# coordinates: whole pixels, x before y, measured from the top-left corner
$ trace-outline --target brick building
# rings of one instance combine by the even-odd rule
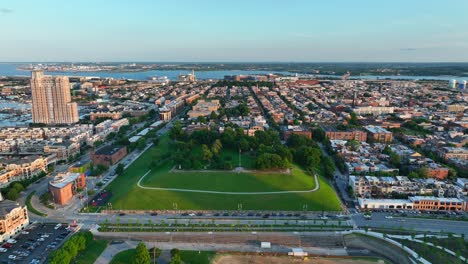
[[[367,141],[367,133],[364,131],[357,130],[341,131],[331,128],[325,128],[325,133],[327,138],[331,140],[355,140],[363,142]]]
[[[106,146],[97,150],[93,150],[91,154],[91,159],[94,165],[98,165],[101,164],[106,166],[110,166],[117,163],[119,161],[124,158],[127,154],[127,148],[124,146]]]
[[[310,139],[312,139],[312,133],[309,128],[298,126],[294,126],[288,125],[290,126],[284,126],[282,129],[283,139],[286,140],[293,134],[301,135]]]
[[[413,204],[413,209],[424,211],[434,211],[432,210],[440,211],[438,210],[447,211],[462,211],[466,210],[464,201],[458,198],[443,198],[427,196],[415,196],[413,197],[409,197],[409,199]]]
[[[391,143],[393,139],[393,137],[392,132],[389,131],[383,128],[382,127],[369,125],[365,127],[366,130],[368,134],[368,137],[367,137],[369,141],[372,140],[375,142],[384,143]]]
[[[60,205],[64,205],[68,203],[72,198],[74,194],[76,194],[78,188],[86,188],[86,180],[84,174],[80,173],[64,173],[62,174],[58,174],[49,184],[49,190],[55,203]]]

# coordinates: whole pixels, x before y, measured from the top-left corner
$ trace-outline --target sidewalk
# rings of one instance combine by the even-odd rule
[[[428,261],[422,257],[420,257],[418,253],[417,253],[411,249],[405,246],[403,246],[398,242],[388,237],[390,236],[385,236],[384,234],[370,231],[367,232],[363,230],[352,230],[350,231],[345,231],[341,233],[344,234],[348,234],[357,233],[370,236],[381,239],[385,241],[402,249],[403,250],[415,259],[424,264],[430,264],[432,263]]]

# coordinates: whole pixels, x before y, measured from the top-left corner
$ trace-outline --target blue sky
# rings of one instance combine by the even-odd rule
[[[0,61],[290,61],[294,62],[357,61],[397,61],[420,62],[433,61],[468,62],[468,0],[256,0],[93,0],[41,0],[0,0]]]

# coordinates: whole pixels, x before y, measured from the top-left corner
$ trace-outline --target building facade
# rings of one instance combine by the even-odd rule
[[[8,185],[12,182],[30,178],[47,171],[48,158],[37,156],[31,156],[26,158],[6,159],[0,159],[0,187],[4,187]]]
[[[367,140],[367,133],[363,131],[358,130],[346,131],[330,130],[326,130],[325,133],[327,138],[331,140],[354,140],[364,142],[368,141]]]
[[[13,201],[8,200],[4,200],[0,193],[0,243],[12,237],[29,224],[29,219],[27,210],[26,206],[22,206],[17,203]]]
[[[70,86],[68,77],[60,76],[55,77],[49,76],[44,76],[43,71],[37,70],[32,72],[31,86],[32,96],[32,113],[33,123],[54,124],[70,124],[77,123],[79,120],[78,109],[77,104],[71,102]]]
[[[86,187],[86,181],[85,177],[83,173],[65,173],[63,174],[58,174],[49,184],[49,191],[55,203],[60,205],[64,205],[68,203],[73,197],[77,192],[78,188],[82,188],[82,189]]]
[[[373,140],[374,142],[387,143],[391,143],[393,139],[393,133],[381,127],[377,126],[366,126],[365,128],[368,133],[368,140]]]
[[[127,148],[124,146],[107,146],[91,152],[91,159],[94,165],[98,165],[100,164],[106,166],[110,166],[117,163],[119,161],[124,158],[127,154]]]

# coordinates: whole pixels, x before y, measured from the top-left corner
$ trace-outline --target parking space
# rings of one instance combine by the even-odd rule
[[[107,191],[102,191],[94,196],[88,203],[88,206],[92,206],[95,207],[100,206],[106,206],[111,196],[111,193]]]
[[[62,244],[63,242],[71,232],[66,229],[67,224],[34,224],[25,229],[12,240],[3,243],[1,248],[3,248],[0,253],[0,263],[45,263],[45,260],[50,252]]]

